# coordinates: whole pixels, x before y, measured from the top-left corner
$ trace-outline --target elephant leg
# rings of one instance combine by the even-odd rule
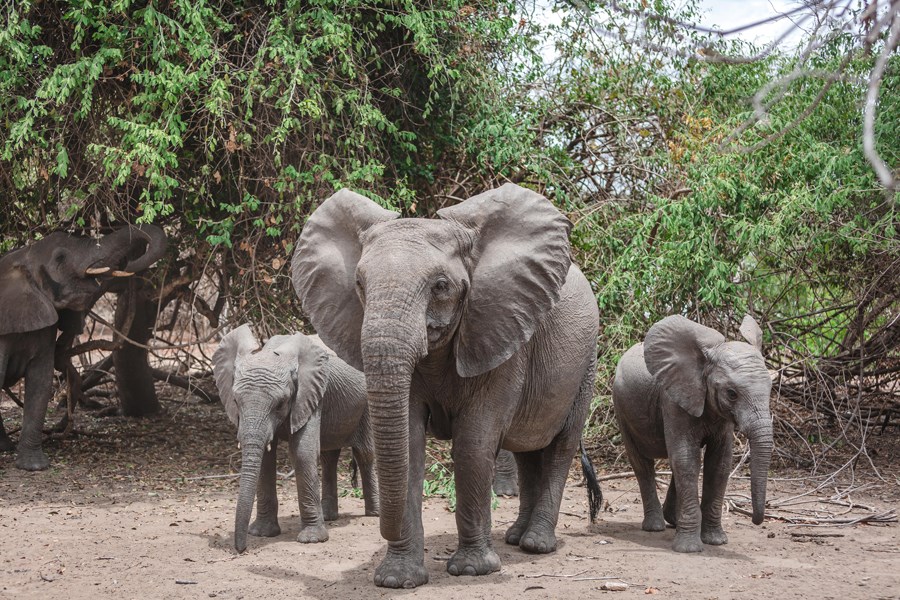
[[[274,537],[280,535],[281,531],[278,521],[278,503],[276,489],[276,446],[273,440],[271,448],[264,453],[261,463],[259,479],[257,485],[257,512],[255,521],[249,526],[248,534],[259,537]]]
[[[321,502],[324,521],[336,521],[338,516],[337,475],[338,466],[341,450],[339,447],[338,449],[321,452],[322,472],[322,479]]]
[[[596,362],[592,361],[590,367],[585,374],[566,420],[563,428],[542,452],[542,467],[537,499],[528,526],[519,543],[520,548],[528,552],[537,553],[547,553],[555,551],[557,544],[555,533],[563,492],[573,458],[581,440],[583,427],[591,403]]]
[[[514,453],[519,477],[519,510],[517,518],[513,525],[508,528],[505,538],[506,543],[513,545],[519,545],[522,535],[527,528],[538,497],[541,483],[542,463],[542,452],[538,451]]]
[[[33,471],[49,468],[49,460],[42,448],[42,430],[49,400],[52,394],[53,362],[52,349],[54,344],[51,337],[47,341],[48,352],[43,352],[28,364],[25,375],[25,388],[24,411],[15,464],[18,469]]]
[[[3,422],[2,415],[0,415],[0,452],[7,452],[15,450],[15,446],[9,437],[5,429]],[[0,395],[2,395],[2,390],[5,383],[5,378],[8,361],[7,355],[2,343],[0,343]]]
[[[639,486],[642,502],[644,515],[642,525],[643,531],[654,532],[662,531],[666,528],[663,516],[663,510],[660,504],[656,489],[656,472],[654,460],[641,454],[633,440],[627,427],[620,427],[623,442]]]
[[[674,474],[671,477],[663,507],[663,514],[666,522],[673,526],[677,526],[677,492]]]
[[[677,488],[677,515],[676,532],[673,549],[678,552],[697,552],[702,551],[702,543],[700,537],[701,511],[700,513],[698,486],[700,463],[700,450],[699,446],[690,441],[678,440],[670,442],[667,438],[669,458]]]
[[[501,449],[496,457],[494,470],[493,489],[494,493],[499,496],[518,496],[518,487],[516,461],[512,453],[506,450]]]
[[[424,532],[422,522],[422,494],[425,469],[425,429],[427,414],[424,403],[411,400],[409,410],[409,467],[406,505],[404,514],[401,540],[389,541],[386,555],[375,571],[374,580],[376,586],[394,588],[412,588],[426,584],[429,578],[424,563]],[[378,468],[386,468],[380,464]]]
[[[366,516],[379,516],[379,496],[377,480],[375,471],[374,454],[373,450],[369,448],[352,447],[353,459],[357,466],[361,474]]]
[[[302,543],[315,543],[327,541],[329,537],[328,531],[324,524],[320,496],[321,485],[318,470],[320,458],[320,431],[321,413],[317,410],[305,425],[291,436],[291,455],[294,466],[299,508],[301,519],[301,530],[296,540]]]
[[[487,439],[484,430],[490,431],[492,427],[489,423],[462,422],[454,425],[453,455],[455,468],[454,477],[457,496],[456,519],[458,534],[458,548],[447,562],[447,571],[452,575],[483,575],[500,570],[500,560],[491,543],[491,485],[497,446],[495,441]]]
[[[703,469],[704,474],[701,503],[702,520],[701,529],[701,540],[704,544],[717,545],[727,544],[727,536],[723,529],[721,524],[723,504],[732,462],[733,442],[733,435],[730,430],[720,439],[711,440],[707,445],[705,453]]]

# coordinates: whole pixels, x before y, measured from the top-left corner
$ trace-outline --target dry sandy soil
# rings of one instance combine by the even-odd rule
[[[494,545],[502,558],[502,572],[479,578],[449,576],[444,563],[456,545],[455,522],[443,498],[428,498],[425,503],[426,561],[431,583],[416,590],[386,590],[374,587],[371,574],[385,552],[376,519],[363,517],[362,500],[349,496],[341,499],[339,520],[329,525],[331,540],[321,545],[303,545],[294,541],[300,525],[293,480],[280,482],[281,536],[269,539],[251,538],[247,553],[238,556],[231,547],[236,480],[228,475],[240,467],[234,434],[219,407],[169,401],[167,416],[148,421],[80,416],[75,438],[47,441],[51,470],[29,474],[12,468],[12,454],[0,456],[0,599],[61,598],[72,600],[103,598],[291,598],[342,599],[371,598],[581,598],[609,594],[614,597],[741,598],[900,598],[900,529],[896,524],[817,528],[797,527],[773,519],[756,528],[747,517],[731,512],[723,518],[730,544],[693,555],[677,555],[670,550],[674,530],[653,534],[640,531],[641,507],[634,479],[622,479],[603,483],[607,507],[597,524],[588,524],[584,489],[574,476],[567,487],[558,529],[559,549],[551,555],[528,555],[503,543],[503,533],[515,514],[517,499],[500,498],[493,517]],[[900,494],[895,483],[877,482],[852,500],[883,510],[897,507]],[[771,481],[769,498],[783,498],[811,490],[815,481]],[[20,411],[6,402],[2,410],[13,427]],[[627,583],[625,591],[603,591],[606,580]],[[833,513],[837,507],[813,502],[802,507]],[[745,482],[735,480],[731,491],[746,492]],[[282,459],[279,471],[289,470]]]

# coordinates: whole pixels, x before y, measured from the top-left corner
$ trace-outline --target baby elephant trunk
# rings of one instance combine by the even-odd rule
[[[743,430],[750,441],[751,450],[750,455],[751,485],[752,515],[752,522],[757,525],[763,522],[765,512],[767,477],[773,450],[773,442],[771,416],[767,413]]]
[[[263,445],[255,444],[243,444],[242,449],[242,463],[237,506],[235,515],[234,544],[236,550],[240,553],[245,552],[247,545],[247,536],[260,472],[263,453]]]

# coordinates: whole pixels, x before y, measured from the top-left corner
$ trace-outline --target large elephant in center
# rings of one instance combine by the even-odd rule
[[[427,582],[421,509],[426,425],[437,438],[453,439],[459,546],[446,565],[452,575],[483,575],[500,569],[500,559],[490,544],[491,482],[495,459],[500,448],[514,452],[521,480],[519,517],[506,533],[506,541],[530,552],[545,553],[556,549],[555,529],[566,477],[578,445],[592,395],[599,313],[590,285],[570,259],[569,222],[544,196],[510,183],[437,212],[440,219],[403,218],[356,193],[342,189],[323,203],[304,226],[292,262],[293,284],[319,336],[348,363],[364,371],[373,426],[381,501],[381,535],[388,540],[388,552],[374,574],[376,586],[412,588]]]
[[[94,304],[119,278],[131,276],[149,267],[163,255],[167,246],[167,239],[162,230],[152,225],[125,226],[97,239],[55,232],[29,246],[12,251],[0,257],[0,388],[10,386],[25,377],[24,413],[15,464],[19,469],[40,470],[49,467],[49,460],[41,447],[43,422],[51,395],[55,352],[60,343],[57,339],[57,330],[63,330],[59,340],[71,340],[80,332],[84,316]],[[13,446],[0,421],[0,450],[10,450]]]

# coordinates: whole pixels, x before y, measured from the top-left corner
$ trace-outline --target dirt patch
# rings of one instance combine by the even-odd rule
[[[456,547],[455,520],[444,499],[430,498],[425,501],[426,564],[431,582],[414,591],[382,590],[372,583],[373,570],[385,552],[376,519],[363,517],[363,501],[350,495],[348,476],[343,474],[339,521],[329,525],[330,541],[308,546],[294,541],[300,525],[293,479],[279,481],[282,535],[269,539],[251,538],[247,553],[237,556],[232,549],[233,514],[240,458],[232,429],[219,406],[167,400],[168,414],[155,420],[93,419],[86,412],[79,417],[77,437],[46,443],[53,467],[42,473],[25,473],[12,468],[12,454],[0,454],[0,599],[64,597],[68,600],[107,598],[328,598],[424,597],[433,600],[456,598],[580,598],[602,594],[692,598],[900,598],[900,538],[897,525],[859,525],[851,527],[798,527],[774,520],[756,528],[746,516],[730,513],[723,518],[730,543],[690,556],[670,551],[674,530],[653,534],[640,531],[641,505],[633,478],[603,483],[607,508],[596,525],[588,524],[585,493],[574,477],[565,492],[558,530],[560,548],[552,555],[532,556],[503,543],[503,533],[515,516],[517,499],[501,498],[493,515],[493,541],[503,563],[502,572],[481,578],[453,577],[445,572],[446,559]],[[884,510],[896,507],[899,491],[893,477],[890,484],[877,480],[851,500]],[[815,488],[816,481],[776,481],[770,481],[770,498],[786,498]],[[837,506],[816,502],[822,491],[801,508],[832,515]],[[16,408],[4,403],[6,421],[15,429]],[[604,591],[606,581],[628,584],[623,592]],[[729,492],[747,493],[745,480],[734,480]],[[280,460],[279,472],[289,471],[286,459]]]

